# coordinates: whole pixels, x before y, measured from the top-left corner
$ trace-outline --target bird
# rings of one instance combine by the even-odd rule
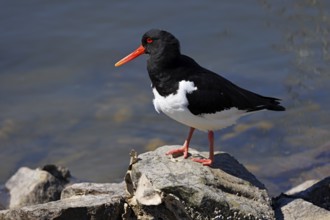
[[[152,91],[154,96],[153,103],[155,110],[159,113],[163,113],[173,119],[189,127],[189,133],[182,147],[167,152],[166,155],[183,154],[184,159],[188,158],[188,153],[191,140],[195,129],[208,132],[209,152],[209,158],[192,158],[193,161],[200,163],[205,166],[211,166],[214,161],[214,131],[219,130],[234,125],[240,117],[263,110],[284,111],[285,109],[281,104],[280,99],[261,95],[240,87],[232,82],[217,74],[199,65],[195,60],[188,56],[181,53],[180,44],[179,40],[172,34],[167,31],[159,29],[151,29],[142,36],[142,44],[134,51],[114,64],[116,67],[120,66],[134,59],[143,54],[149,55],[147,62],[147,69],[151,82]]]

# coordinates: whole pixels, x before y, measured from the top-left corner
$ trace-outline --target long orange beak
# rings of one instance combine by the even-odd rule
[[[145,49],[142,45],[140,46],[134,51],[119,61],[115,64],[116,67],[120,66],[128,62],[145,53]]]

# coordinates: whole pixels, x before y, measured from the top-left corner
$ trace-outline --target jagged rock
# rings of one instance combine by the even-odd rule
[[[321,220],[326,220],[330,219],[330,176],[320,181],[310,180],[303,183],[295,187],[287,192],[282,194],[275,199],[274,205],[275,209],[276,219],[281,220],[292,220],[297,219],[308,220],[312,220],[316,219]]]
[[[314,205],[311,203],[299,198],[292,198],[282,195],[281,197],[277,199],[278,208],[275,209],[276,219],[279,220],[298,220],[296,219],[303,220],[329,220],[330,218],[330,212],[324,209]]]
[[[172,158],[172,156],[165,156],[165,152],[179,146],[166,146],[156,149],[155,151],[142,154],[137,157],[133,156],[132,163],[125,179],[130,197],[127,201],[138,219],[205,219],[265,219],[269,220],[274,219],[274,213],[271,206],[271,201],[263,184],[261,183],[229,154],[217,152],[215,156],[215,162],[212,167],[206,167],[189,159],[177,158]],[[196,152],[191,149],[190,152],[194,154],[193,156],[201,156]]]
[[[80,220],[95,219],[114,220],[121,219],[121,216],[124,211],[124,200],[121,196],[102,194],[97,195],[93,195],[77,196],[65,199],[47,203],[36,205],[28,206],[16,209],[12,209],[0,211],[0,220],[37,220],[49,220],[53,219],[60,220]]]
[[[294,193],[288,194],[292,197],[301,198],[315,205],[323,208],[330,211],[330,177],[327,177],[322,180],[315,183],[309,187],[300,191],[301,192],[298,191]]]
[[[49,164],[42,167],[41,166],[41,170],[47,171],[47,172],[51,174],[59,181],[64,185],[65,184],[69,183],[71,176],[71,174],[67,167],[58,166],[51,164]]]
[[[68,186],[62,191],[61,200],[47,203],[19,208],[0,211],[0,220],[23,219],[32,220],[39,219],[44,220],[55,219],[68,219],[72,220],[91,219],[105,219],[109,220],[116,219],[122,219],[122,215],[130,216],[130,209],[126,207],[124,197],[126,193],[125,190],[125,185],[123,181],[122,183],[78,183]],[[125,219],[134,219],[129,217]]]
[[[95,195],[106,194],[110,196],[117,196],[122,197],[124,198],[126,194],[125,188],[125,184],[126,183],[123,182],[119,183],[76,183],[72,185],[68,186],[63,190],[61,195],[61,199],[65,199],[77,196],[91,195]]]
[[[300,184],[299,185],[292,188],[284,193],[284,194],[289,195],[293,195],[301,192],[304,191],[320,181],[321,180],[314,179],[312,180],[308,180]]]
[[[166,151],[179,146],[164,146],[152,152],[148,152],[138,156],[132,152],[129,169],[125,177],[125,182],[119,183],[78,183],[67,186],[62,192],[60,200],[41,204],[9,209],[0,211],[0,220],[23,219],[39,219],[43,220],[54,219],[121,219],[125,220],[144,219],[178,219],[182,220],[187,219],[265,219],[270,220],[274,219],[274,214],[269,196],[263,184],[261,183],[229,154],[216,152],[215,162],[211,168],[181,157],[164,156]],[[278,220],[305,219],[330,219],[329,211],[330,176],[321,181],[315,182],[310,181],[276,198],[273,205]],[[31,195],[40,195],[43,203],[46,194],[53,199],[54,187],[61,183],[62,188],[68,182],[70,175],[68,169],[47,165],[42,169],[32,170],[28,168],[21,168],[7,183],[7,187],[12,195],[23,196],[16,201],[31,202],[25,198]],[[195,157],[203,154],[191,149],[191,156]],[[6,188],[0,188],[0,193],[6,192]],[[22,190],[21,194],[17,193],[18,189]]]
[[[46,170],[38,169],[33,170],[29,168],[25,167],[20,168],[10,179],[6,182],[5,187],[7,189],[9,196],[7,202],[7,204],[3,204],[3,206],[11,208],[23,207],[24,206],[43,203],[60,199],[60,194],[68,180],[70,176],[66,168],[59,167],[52,165],[47,165],[42,169],[46,169]],[[66,174],[64,176],[60,174]],[[48,170],[52,172],[45,171],[47,170]]]

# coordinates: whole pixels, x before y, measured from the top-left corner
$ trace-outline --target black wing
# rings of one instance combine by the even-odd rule
[[[238,109],[247,111],[248,112],[260,110],[265,109],[277,111],[282,111],[286,109],[280,105],[279,99],[275,98],[262,96],[252,92],[239,87],[231,82],[220,76],[208,70],[201,68],[199,74],[195,73],[188,76],[188,81],[193,81],[197,89],[191,93],[186,95],[189,103],[188,108],[192,113],[196,115],[212,113],[218,112],[227,109],[234,107]]]

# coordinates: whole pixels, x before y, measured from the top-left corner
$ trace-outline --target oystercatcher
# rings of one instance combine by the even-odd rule
[[[162,112],[171,118],[190,127],[188,136],[184,143],[182,148],[169,151],[167,155],[180,153],[187,159],[189,146],[194,130],[196,129],[208,132],[209,148],[209,158],[201,159],[193,158],[193,160],[207,166],[211,165],[214,160],[214,130],[218,130],[232,125],[242,116],[258,111],[262,110],[285,111],[284,107],[280,105],[280,99],[260,95],[242,88],[238,86],[221,76],[200,66],[196,61],[180,52],[180,44],[177,38],[170,33],[164,30],[152,29],[144,34],[142,38],[142,44],[133,52],[116,63],[115,66],[119,66],[143,54],[149,54],[149,58],[147,61],[147,68],[152,84],[152,89],[154,96],[153,102],[155,109],[158,113]]]

